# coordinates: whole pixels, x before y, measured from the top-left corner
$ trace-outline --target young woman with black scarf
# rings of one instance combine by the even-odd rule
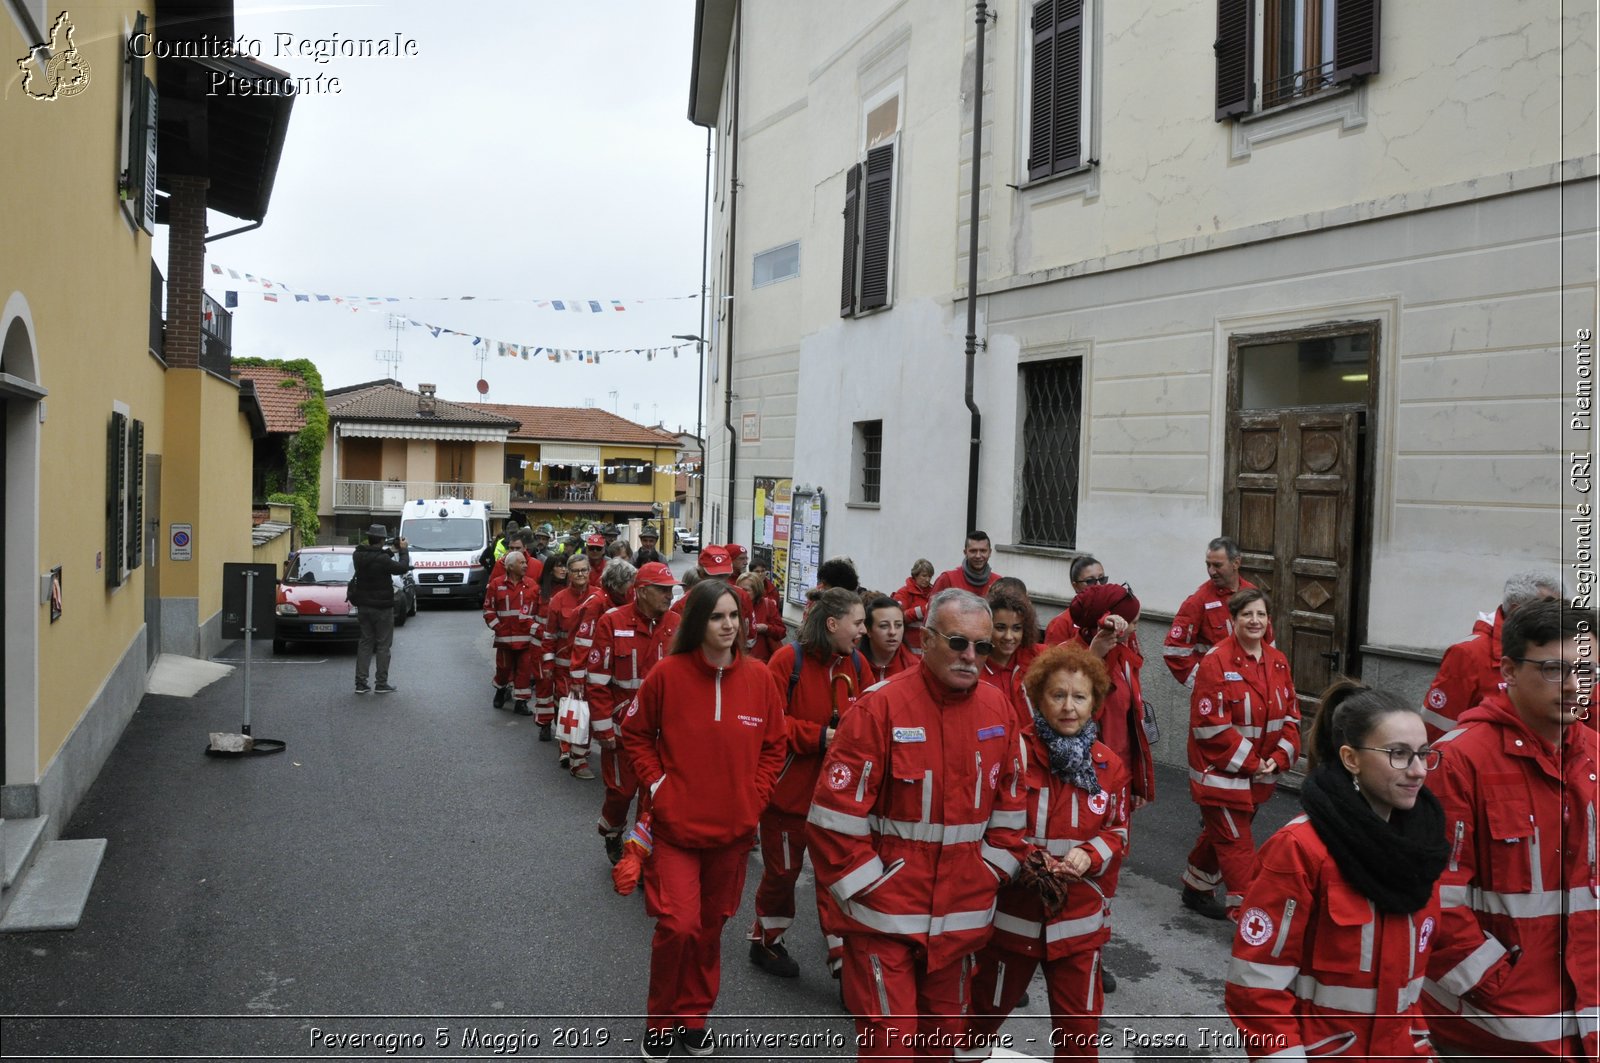
[[[1244,894],[1225,991],[1225,1006],[1242,1033],[1251,1060],[1291,1054],[1298,1047],[1306,1058],[1337,1054],[1344,1058],[1436,1058],[1417,1002],[1439,919],[1438,879],[1449,857],[1441,805],[1422,784],[1441,756],[1426,744],[1426,730],[1418,709],[1394,694],[1342,679],[1324,694],[1309,744],[1312,767],[1300,797],[1307,814],[1291,821],[1260,849],[1256,875]]]

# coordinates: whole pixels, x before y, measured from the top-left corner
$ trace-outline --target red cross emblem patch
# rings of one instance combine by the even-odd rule
[[[836,792],[847,788],[853,780],[853,774],[849,766],[841,762],[835,762],[828,768],[828,786]]]
[[[1260,907],[1251,907],[1242,914],[1239,921],[1239,934],[1251,946],[1258,946],[1266,942],[1271,936],[1273,929],[1273,923],[1269,915]]]

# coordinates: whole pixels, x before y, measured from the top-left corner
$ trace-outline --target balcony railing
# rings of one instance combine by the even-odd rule
[[[506,483],[464,483],[425,481],[376,481],[339,479],[334,482],[333,508],[335,512],[398,513],[407,501],[419,499],[455,498],[488,501],[494,514],[509,515],[510,490]]]
[[[200,363],[201,367],[225,377],[230,376],[231,364],[231,314],[208,294],[202,292],[202,307]]]
[[[522,485],[522,489],[515,493],[515,498],[519,501],[592,502],[599,500],[599,486],[596,482],[580,481],[571,482],[557,481],[527,481]]]

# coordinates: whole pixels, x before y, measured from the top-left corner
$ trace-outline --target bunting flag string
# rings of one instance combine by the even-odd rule
[[[618,472],[635,471],[641,467],[636,464],[607,465],[585,464],[573,465],[569,463],[549,462],[533,462],[523,461],[520,468],[540,473],[546,468],[576,468],[586,474],[600,474],[612,475]],[[686,475],[692,478],[697,478],[703,474],[699,463],[689,462],[659,464],[651,467],[657,475]]]
[[[519,303],[560,312],[600,314],[626,311],[630,305],[659,302],[699,300],[699,293],[684,295],[623,300],[619,299],[506,297],[467,295],[399,296],[335,296],[310,292],[215,263],[210,263],[210,274],[259,287],[263,292],[293,294],[295,301],[343,302],[351,304],[376,305],[411,302],[462,301]],[[279,301],[275,295],[267,301]]]
[[[649,362],[668,353],[676,360],[685,348],[693,349],[693,342],[669,345],[584,349],[545,344],[518,343],[498,340],[413,318],[405,318],[409,326],[426,331],[435,339],[447,336],[469,339],[472,347],[494,352],[498,357],[528,360],[539,358],[552,362],[575,361],[586,364],[599,364],[603,355],[641,355]],[[297,293],[276,282],[261,280],[261,284],[273,286],[276,290],[245,293],[260,296],[264,303],[291,305],[302,303],[323,303],[356,312],[389,309],[386,300],[378,297],[335,296],[311,293]],[[238,307],[239,291],[230,289],[224,292],[224,306],[230,309]]]

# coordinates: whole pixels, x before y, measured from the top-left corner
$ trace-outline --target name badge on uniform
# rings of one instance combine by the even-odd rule
[[[1224,603],[1217,601],[1209,601],[1211,602],[1206,602],[1204,607],[1207,609],[1220,608]]]
[[[926,741],[925,729],[921,727],[895,727],[892,732],[893,741],[901,743],[921,743]]]
[[[1003,725],[986,727],[978,730],[977,735],[978,740],[981,741],[992,738],[1005,736],[1006,729]]]
[[[1241,674],[1237,672],[1225,671],[1223,677],[1225,681],[1243,681],[1243,678]]]
[[[633,637],[636,633],[630,629],[618,629],[613,632],[614,636],[618,638],[629,637]]]

